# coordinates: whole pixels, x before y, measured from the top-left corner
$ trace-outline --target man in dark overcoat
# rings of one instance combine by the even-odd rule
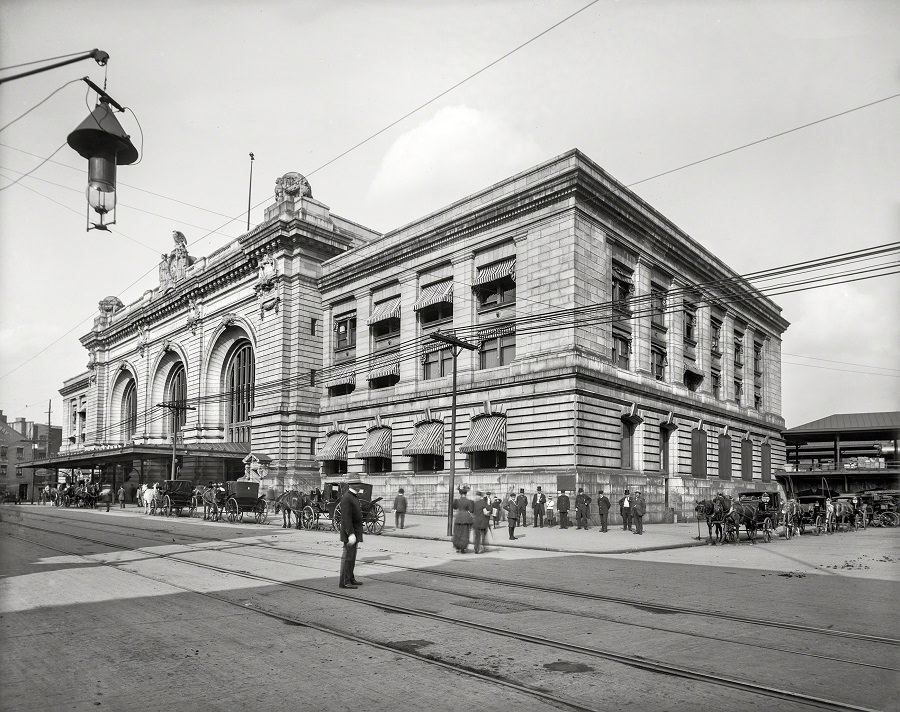
[[[603,489],[601,488],[598,494],[598,505],[600,522],[601,530],[600,528],[601,533],[606,533],[608,530],[608,513],[611,506],[611,502],[605,494]]]
[[[363,519],[361,506],[358,500],[358,493],[355,485],[351,484],[340,500],[340,538],[343,543],[339,588],[357,588],[362,583],[356,580],[354,572],[358,546],[363,541]]]
[[[583,488],[579,488],[575,503],[576,513],[576,528],[588,530],[588,521],[591,499],[589,495],[585,494]]]
[[[474,545],[474,550],[476,554],[482,553],[486,552],[485,543],[491,519],[491,509],[488,497],[480,491],[476,493],[476,499],[474,503],[473,541]]]
[[[560,529],[566,529],[569,527],[568,513],[571,505],[570,503],[570,499],[565,491],[559,491],[557,498],[557,511],[559,512],[560,522]]]
[[[532,498],[533,522],[533,526],[543,528],[546,501],[546,497],[542,490],[541,486],[538,486],[537,489]]]
[[[521,526],[527,527],[527,514],[528,500],[524,488],[520,488],[519,493],[516,498],[515,502],[520,522]]]

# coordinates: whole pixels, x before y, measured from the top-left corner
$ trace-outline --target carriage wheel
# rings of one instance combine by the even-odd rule
[[[234,498],[230,498],[225,502],[224,509],[225,515],[229,522],[233,523],[237,521],[238,517],[240,511],[237,502]]]
[[[900,516],[895,512],[886,511],[881,514],[880,518],[882,526],[889,527],[897,527],[900,523]]]
[[[372,505],[365,519],[364,524],[367,533],[378,535],[382,533],[385,523],[385,514],[381,505],[376,503]]]
[[[769,543],[771,540],[773,532],[773,524],[771,518],[766,517],[763,524],[763,534],[765,542]]]
[[[188,517],[193,517],[198,509],[198,498],[192,496],[190,503],[188,513]]]
[[[300,525],[305,530],[311,530],[317,527],[317,517],[312,507],[307,504],[300,513],[299,520]]]
[[[788,517],[785,517],[784,524],[784,531],[785,539],[790,540],[793,535],[793,524]]]
[[[340,529],[341,519],[340,505],[338,504],[334,509],[331,519],[332,527],[333,529],[338,530]]]
[[[172,500],[167,494],[163,499],[162,514],[168,517],[172,515],[173,506],[172,505]]]
[[[815,519],[815,532],[817,536],[824,532],[824,521],[822,515],[817,515]]]
[[[254,513],[256,522],[263,525],[266,521],[268,516],[268,510],[267,501],[261,497],[257,503],[257,505]]]

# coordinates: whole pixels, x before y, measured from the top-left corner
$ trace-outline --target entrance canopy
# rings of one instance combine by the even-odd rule
[[[21,467],[38,468],[78,468],[87,469],[120,463],[132,462],[136,460],[172,460],[172,449],[171,445],[158,445],[130,445],[74,451],[50,457],[32,460],[22,464]],[[202,444],[180,444],[175,452],[179,458],[186,457],[235,461],[242,466],[242,461],[250,452],[250,443],[206,443]]]

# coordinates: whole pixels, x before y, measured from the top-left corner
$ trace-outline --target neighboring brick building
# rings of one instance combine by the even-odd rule
[[[107,297],[92,331],[80,339],[90,354],[88,371],[67,381],[62,390],[67,406],[64,454],[53,463],[157,479],[170,470],[173,430],[181,473],[200,481],[252,472],[271,490],[319,485],[321,473],[363,475],[388,499],[403,485],[414,511],[441,513],[447,504],[452,353],[430,337],[439,330],[476,345],[458,356],[457,480],[494,492],[584,487],[594,495],[600,485],[615,499],[626,486],[644,488],[652,520],[669,512],[692,514],[694,497],[764,479],[784,464],[780,344],[787,325],[776,305],[577,150],[571,151],[383,236],[335,216],[315,199],[302,175],[288,173],[277,181],[276,196],[263,224],[204,259],[190,257],[181,233],[160,266],[160,285],[130,307]]]
[[[58,454],[60,449],[61,435],[61,427],[27,421],[24,417],[16,417],[12,423],[7,421],[7,416],[0,410],[0,492],[6,491],[13,496],[18,495],[21,500],[32,499],[35,486],[40,487],[52,481],[53,475],[49,470],[30,467],[32,461]]]

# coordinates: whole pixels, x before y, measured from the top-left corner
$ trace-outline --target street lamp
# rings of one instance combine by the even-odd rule
[[[477,350],[477,346],[468,342],[460,340],[453,336],[443,334],[439,331],[432,334],[431,338],[439,342],[450,344],[453,358],[451,415],[450,475],[448,493],[448,507],[447,514],[448,518],[447,529],[447,536],[453,535],[452,527],[453,523],[452,504],[454,499],[455,479],[456,427],[457,376],[457,358],[462,349]]]

